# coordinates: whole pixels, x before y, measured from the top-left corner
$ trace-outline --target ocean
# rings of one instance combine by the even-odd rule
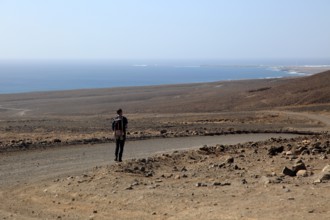
[[[68,90],[80,89],[101,88],[156,85],[189,83],[210,82],[228,80],[274,78],[288,77],[296,74],[303,75],[303,73],[290,72],[282,70],[278,65],[244,65],[230,64],[224,65],[193,62],[141,62],[136,61],[126,62],[91,62],[87,61],[57,62],[34,62],[23,61],[23,62],[0,62],[0,94],[19,93],[45,91]]]

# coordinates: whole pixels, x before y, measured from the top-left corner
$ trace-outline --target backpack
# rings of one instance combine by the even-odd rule
[[[122,139],[124,135],[124,126],[123,117],[118,117],[114,119],[113,123],[113,127],[115,139]]]

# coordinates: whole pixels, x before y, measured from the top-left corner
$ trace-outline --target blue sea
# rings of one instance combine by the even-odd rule
[[[223,64],[215,62],[196,61],[184,62],[177,61],[173,62],[141,61],[110,62],[104,61],[54,61],[50,62],[46,61],[0,61],[0,94],[64,90],[121,87],[135,86],[158,85],[187,83],[210,82],[228,80],[255,79],[288,77],[295,73],[284,71],[277,65],[257,65],[235,64],[231,63],[227,64]]]

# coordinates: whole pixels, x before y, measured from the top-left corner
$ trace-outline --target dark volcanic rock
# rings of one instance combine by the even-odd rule
[[[284,150],[284,146],[280,146],[278,147],[272,146],[268,151],[268,155],[274,156],[278,154],[283,152]]]
[[[296,173],[292,170],[286,167],[285,166],[282,172],[284,175],[293,176],[291,177],[296,176]]]
[[[292,168],[292,170],[296,173],[300,170],[306,170],[306,167],[303,161],[301,160],[297,160]]]

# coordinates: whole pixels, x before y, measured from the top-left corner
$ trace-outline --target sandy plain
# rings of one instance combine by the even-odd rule
[[[319,181],[322,169],[330,163],[328,157],[330,150],[328,130],[330,126],[329,112],[330,108],[329,86],[330,72],[326,72],[308,77],[285,79],[273,79],[125,88],[0,95],[0,136],[1,162],[2,176],[0,191],[0,218],[5,219],[214,219],[328,219],[330,215],[329,198],[330,184],[325,180]],[[113,140],[110,126],[113,113],[120,106],[129,119],[128,145],[135,141],[146,148],[140,156],[128,147],[125,152],[126,160],[116,165],[109,156],[109,161],[99,161],[94,154],[86,154],[89,158],[74,165],[58,166],[66,161],[78,160],[66,152],[72,151],[81,156],[102,146],[113,146]],[[304,174],[295,173],[291,176],[282,171],[286,168],[293,171],[300,159],[304,165]],[[173,142],[173,146],[159,151],[160,146],[148,146],[148,141],[161,142]],[[189,149],[189,139],[204,138],[205,145]],[[220,139],[219,143],[209,142],[208,138],[234,136],[235,143]],[[186,138],[185,150],[175,146],[177,138]],[[241,135],[256,135],[256,140],[244,139]],[[275,137],[266,140],[257,135],[265,134]],[[16,173],[27,171],[29,166],[30,171],[24,176]],[[48,158],[50,162],[48,168],[43,164]],[[15,161],[29,161],[18,166]],[[55,160],[50,155],[57,155]],[[287,134],[300,136],[283,136]]]

